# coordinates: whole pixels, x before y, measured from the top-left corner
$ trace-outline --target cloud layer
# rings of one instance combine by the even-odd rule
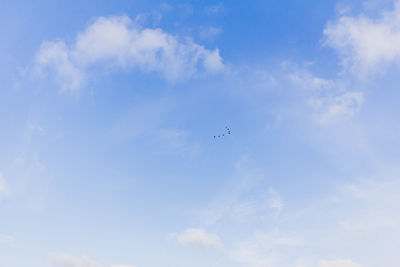
[[[307,103],[314,109],[317,122],[325,125],[339,120],[351,118],[360,111],[364,101],[364,93],[360,91],[349,90],[345,80],[330,80],[319,77],[312,73],[306,68],[302,69],[288,62],[283,62],[282,67],[288,71],[287,77],[290,82],[304,90],[308,97]]]
[[[340,260],[330,261],[323,260],[319,262],[318,267],[363,267],[359,264],[357,264],[349,260],[344,260],[338,259]]]
[[[372,19],[363,14],[354,17],[345,15],[340,17],[338,21],[328,24],[324,31],[324,35],[326,39],[325,44],[337,50],[342,57],[345,66],[355,73],[362,76],[366,75],[371,72],[382,71],[382,67],[394,62],[399,62],[400,58],[400,30],[399,26],[400,20],[400,1],[396,0],[394,3],[394,8],[390,11],[383,11],[379,19]]]
[[[76,257],[63,253],[52,253],[49,257],[49,259],[51,267],[133,267],[129,265],[103,265],[93,260],[86,256]]]
[[[182,244],[187,245],[191,245],[205,247],[222,247],[222,244],[220,239],[217,235],[210,233],[206,232],[204,229],[198,228],[191,228],[184,231],[184,232],[177,236],[177,240]]]
[[[0,197],[4,197],[4,196],[8,195],[8,191],[6,183],[4,178],[3,177],[1,171],[0,173]]]
[[[317,119],[321,124],[326,124],[338,118],[348,117],[352,116],[360,110],[364,100],[364,94],[361,92],[346,92],[339,95],[332,96],[318,97],[314,97],[309,100],[309,104],[314,108],[320,112]]]
[[[85,84],[88,71],[98,66],[104,66],[113,68],[124,69],[138,68],[146,72],[159,72],[169,81],[180,81],[190,78],[199,73],[214,73],[222,70],[224,66],[218,49],[211,51],[188,39],[181,39],[158,29],[142,28],[126,16],[99,17],[82,32],[78,34],[74,44],[68,45],[62,40],[43,42],[36,55],[36,61],[35,72],[41,74],[51,71],[60,85],[62,90],[77,90]]]

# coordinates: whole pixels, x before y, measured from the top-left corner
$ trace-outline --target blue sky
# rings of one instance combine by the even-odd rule
[[[397,267],[400,235],[399,115],[400,2],[391,0],[339,1],[268,1],[18,1],[3,1],[0,13],[0,126],[0,267],[183,267],[190,266],[241,267]],[[222,134],[227,125],[233,134],[214,140],[213,135]]]

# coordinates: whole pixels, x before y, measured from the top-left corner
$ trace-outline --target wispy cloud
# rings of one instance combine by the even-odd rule
[[[398,167],[360,179],[349,178],[352,182],[338,182],[335,187],[326,194],[314,197],[310,200],[299,205],[294,203],[295,199],[290,199],[287,208],[277,216],[264,220],[260,215],[265,214],[265,210],[260,210],[256,208],[263,203],[257,196],[257,192],[252,190],[254,183],[245,182],[246,186],[242,183],[245,177],[237,181],[241,188],[248,187],[242,191],[237,191],[234,186],[228,198],[232,202],[221,202],[222,209],[215,209],[217,220],[214,216],[213,224],[207,226],[217,229],[216,234],[222,234],[225,238],[223,256],[233,261],[247,266],[258,267],[266,266],[279,267],[284,266],[309,267],[351,267],[380,266],[379,261],[385,266],[395,266],[390,258],[395,249],[400,231],[400,218],[396,212],[399,208],[399,195]],[[267,200],[264,204],[281,211],[283,205],[280,195],[274,190],[270,188]],[[237,162],[237,172],[242,174],[249,173],[248,166],[248,159]],[[374,254],[361,256],[356,252],[361,249],[367,251],[375,251],[389,257],[386,261]],[[239,215],[245,219],[248,227],[243,227],[243,223],[238,220],[232,220],[232,216]],[[373,240],[378,240],[387,246],[382,247]],[[228,232],[230,236],[224,236]],[[249,190],[250,194],[245,194]]]
[[[199,216],[202,222],[208,225],[220,225],[226,223],[249,223],[260,220],[279,215],[284,206],[282,197],[276,189],[267,185],[263,185],[262,181],[267,178],[262,168],[254,168],[249,166],[249,158],[244,156],[234,164],[234,172],[231,179],[232,185],[226,186],[230,189],[223,192],[220,197],[213,201],[210,206],[205,209],[200,211]]]
[[[0,173],[0,197],[4,197],[8,195],[9,192],[8,187],[4,178],[1,172]]]
[[[340,259],[331,261],[323,260],[319,261],[318,266],[319,267],[362,267],[362,265],[352,262],[354,261],[348,260],[347,260]]]
[[[375,19],[363,14],[356,16],[341,15],[337,21],[328,23],[324,31],[325,41],[325,45],[333,48],[338,51],[342,58],[344,66],[358,76],[363,77],[372,72],[378,72],[382,73],[386,67],[392,63],[400,63],[400,31],[398,26],[400,21],[400,1],[395,0],[393,9],[382,11],[381,16]]]
[[[338,119],[345,118],[350,118],[360,111],[362,105],[364,101],[364,94],[361,92],[346,92],[341,94],[332,96],[315,96],[310,98],[308,102],[316,111],[318,111],[317,117],[317,121],[323,124],[327,124]]]
[[[187,38],[178,38],[159,29],[143,28],[126,16],[99,17],[76,37],[76,42],[70,45],[61,40],[43,42],[36,54],[36,60],[35,73],[44,75],[48,72],[54,73],[56,79],[63,91],[74,91],[83,86],[87,81],[89,69],[98,66],[109,66],[119,69],[126,69],[137,68],[146,72],[160,72],[168,81],[180,81],[188,79],[199,73],[214,73],[222,70],[224,66],[218,49],[209,50]]]
[[[292,84],[304,90],[307,98],[307,102],[314,111],[314,115],[317,121],[321,124],[326,125],[339,120],[351,118],[360,111],[364,101],[364,93],[360,91],[347,90],[346,81],[339,79],[335,80],[325,79],[314,74],[306,68],[301,68],[289,62],[283,62],[282,65],[283,69],[288,72],[286,76]]]
[[[177,240],[182,244],[187,245],[191,245],[203,247],[213,247],[222,248],[222,243],[220,239],[216,234],[210,233],[201,228],[191,228],[186,230],[182,233],[177,236]]]
[[[113,264],[109,265],[104,265],[97,262],[93,260],[86,256],[74,257],[68,254],[62,253],[53,253],[49,255],[49,260],[51,267],[134,267],[130,265],[117,265]]]
[[[304,89],[313,90],[324,90],[333,88],[335,85],[334,81],[320,77],[319,77],[312,73],[306,68],[300,68],[295,64],[289,61],[285,61],[280,64],[282,68],[286,73],[286,77],[294,84]]]
[[[388,232],[395,233],[400,233],[400,217],[396,212],[400,207],[400,182],[396,177],[397,171],[390,171],[394,174],[382,174],[380,178],[363,179],[357,182],[350,183],[343,186],[343,192],[352,198],[349,200],[359,204],[359,209],[353,216],[349,215],[342,219],[338,224],[342,230],[352,235],[368,237],[375,236],[379,233],[384,233]]]
[[[19,201],[23,201],[32,211],[40,211],[44,209],[46,205],[47,194],[52,178],[48,170],[46,162],[43,158],[42,149],[45,139],[53,137],[46,132],[46,131],[40,124],[33,120],[29,119],[25,124],[24,128],[20,133],[18,140],[21,146],[17,146],[11,158],[10,156],[9,165],[6,174],[7,174],[9,191],[13,198]]]
[[[232,249],[229,256],[235,261],[245,264],[247,266],[257,267],[270,266],[285,266],[285,257],[278,252],[280,250],[292,247],[294,248],[299,246],[304,242],[296,236],[281,233],[278,231],[256,231],[253,235],[246,240],[243,240],[239,242],[237,247]]]

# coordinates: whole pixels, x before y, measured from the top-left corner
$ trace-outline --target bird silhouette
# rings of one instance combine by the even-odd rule
[[[216,135],[212,136],[215,138],[217,137],[219,138],[224,137],[228,135],[231,135],[231,131],[229,127],[227,126],[225,126],[225,133],[219,134],[220,135]]]

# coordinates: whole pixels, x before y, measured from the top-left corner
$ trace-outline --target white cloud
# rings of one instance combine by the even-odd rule
[[[364,93],[360,91],[348,91],[344,81],[338,80],[330,80],[319,77],[313,74],[313,73],[306,69],[299,68],[289,62],[282,62],[282,68],[288,71],[287,78],[295,85],[307,90],[305,93],[309,94],[307,102],[314,110],[317,121],[322,124],[327,124],[334,121],[345,118],[350,118],[360,111],[364,101]]]
[[[256,267],[285,266],[285,260],[279,251],[283,250],[287,251],[287,249],[291,247],[295,249],[303,243],[298,237],[281,234],[277,231],[266,232],[264,231],[256,231],[250,238],[239,242],[237,248],[231,250],[230,255],[233,260],[242,263],[246,266]]]
[[[343,58],[343,64],[357,75],[364,76],[372,71],[381,71],[385,65],[395,62],[400,62],[400,27],[398,26],[400,22],[400,1],[395,0],[393,9],[382,11],[381,16],[377,19],[370,18],[363,14],[354,17],[343,15],[335,22],[329,23],[324,30],[325,44],[337,50]]]
[[[323,260],[319,261],[318,266],[319,267],[362,267],[362,265],[355,263],[350,260],[347,260],[340,259],[333,261],[329,261]]]
[[[4,197],[8,195],[8,188],[6,184],[6,182],[1,172],[0,173],[0,197]]]
[[[317,90],[330,89],[336,86],[334,82],[330,80],[315,76],[313,73],[304,68],[300,68],[294,64],[288,61],[281,62],[281,66],[287,73],[287,78],[294,84],[302,88],[307,89]]]
[[[221,248],[222,244],[220,239],[217,235],[210,233],[206,232],[204,229],[198,228],[191,228],[186,230],[182,233],[177,236],[177,240],[182,244],[187,245],[191,245],[205,247],[217,247]]]
[[[61,40],[43,42],[36,56],[36,72],[42,74],[49,70],[53,71],[63,90],[76,90],[83,86],[87,78],[87,72],[97,66],[102,65],[125,69],[137,68],[147,72],[158,72],[164,75],[168,81],[181,81],[190,78],[199,73],[214,73],[222,70],[224,66],[218,49],[209,50],[189,39],[181,39],[165,32],[160,29],[143,28],[136,24],[127,16],[99,17],[83,31],[77,35],[76,42],[69,46]]]
[[[400,182],[397,177],[395,178],[384,178],[368,180],[370,179],[362,180],[356,183],[350,184],[344,186],[344,193],[349,195],[351,197],[351,201],[358,203],[359,207],[357,213],[342,219],[338,224],[342,230],[349,234],[366,238],[367,237],[373,237],[377,235],[383,236],[383,233],[391,233],[392,238],[396,234],[400,234],[400,217],[396,211],[400,208]]]
[[[339,221],[339,226],[344,230],[353,233],[357,233],[363,235],[368,235],[368,234],[380,231],[391,230],[395,230],[398,225],[393,221],[388,219],[372,218],[367,218],[363,217],[365,218],[360,219],[359,217],[357,221],[351,220],[344,220],[340,222]]]
[[[278,212],[280,212],[283,208],[283,203],[280,195],[277,191],[272,188],[271,187],[268,191],[268,194],[269,196],[267,200],[267,205],[270,209],[274,209]]]
[[[281,267],[285,266],[298,267],[362,267],[364,263],[371,267],[388,266],[395,267],[400,228],[398,211],[399,207],[399,191],[400,187],[398,167],[386,173],[380,173],[368,179],[364,178],[358,181],[348,182],[343,186],[340,181],[338,187],[345,188],[339,190],[331,188],[328,195],[312,196],[310,200],[298,204],[298,197],[285,199],[285,212],[277,216],[264,220],[258,215],[256,220],[252,220],[250,215],[254,212],[260,214],[255,208],[254,203],[262,203],[259,198],[255,197],[257,192],[251,191],[251,194],[233,193],[233,200],[240,196],[240,212],[246,219],[246,226],[241,222],[230,220],[229,216],[236,211],[232,208],[224,210],[222,215],[218,214],[222,218],[213,228],[218,230],[217,234],[224,234],[224,249],[220,251],[226,259],[233,262],[230,266],[238,264],[251,267]],[[238,168],[245,172],[244,163],[239,161]],[[244,188],[243,181],[245,177],[241,176],[239,187]],[[232,190],[237,191],[233,186]]]
[[[85,256],[82,256],[78,258],[76,258],[70,255],[62,253],[54,253],[49,256],[49,259],[52,267],[101,267],[102,265],[96,262]]]
[[[84,79],[84,75],[83,71],[76,65],[73,62],[68,48],[64,42],[60,41],[49,42],[45,41],[42,44],[39,50],[36,55],[36,64],[35,71],[41,75],[44,75],[45,71],[45,67],[52,69],[56,77],[56,79],[60,84],[62,90],[69,90],[76,89],[83,85]]]
[[[130,265],[104,265],[97,262],[93,260],[86,256],[76,257],[63,253],[54,253],[50,254],[49,259],[51,267],[107,267],[133,267]]]
[[[317,118],[318,122],[322,124],[326,124],[340,118],[347,118],[351,117],[359,111],[364,101],[364,94],[361,92],[349,92],[334,96],[319,96],[310,98],[308,102],[314,109],[318,111]]]

